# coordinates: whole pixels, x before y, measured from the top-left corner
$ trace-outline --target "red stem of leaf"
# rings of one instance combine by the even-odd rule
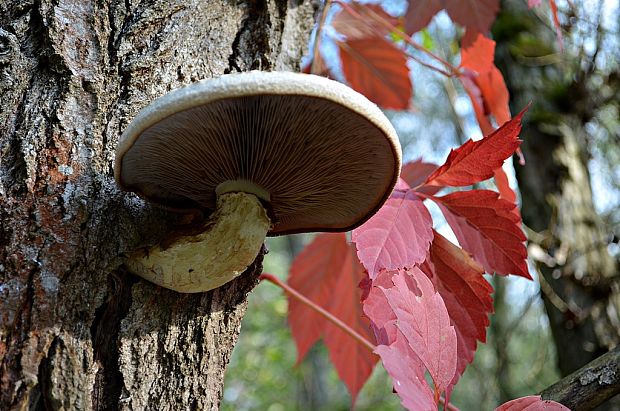
[[[374,352],[376,347],[370,342],[346,324],[336,317],[304,296],[294,289],[271,274],[264,273],[260,275],[259,280],[265,280],[269,281],[283,289],[287,294],[304,304],[318,313],[331,322],[358,342],[368,348],[369,350]]]
[[[444,410],[455,411],[460,411],[459,408],[456,407],[450,403],[448,403],[446,404],[444,397],[440,397],[439,400],[440,403],[444,404]]]

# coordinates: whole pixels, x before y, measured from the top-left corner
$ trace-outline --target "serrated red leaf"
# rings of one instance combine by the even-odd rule
[[[415,265],[424,261],[432,239],[432,218],[422,201],[413,191],[394,191],[391,196],[377,213],[369,220],[357,229],[353,230],[352,239],[356,246],[359,259],[368,272],[370,278],[374,280],[381,269],[394,270]]]
[[[505,403],[495,409],[495,411],[570,411],[570,409],[554,401],[548,400],[544,400],[539,396],[527,396],[521,398],[515,399]]]
[[[400,176],[407,184],[417,192],[432,195],[438,192],[442,188],[435,186],[425,186],[423,185],[428,176],[434,172],[439,167],[435,164],[425,162],[420,159],[406,163],[402,168]]]
[[[520,218],[512,212],[516,205],[500,198],[498,193],[489,190],[471,190],[455,192],[442,197],[431,197],[439,206],[447,221],[454,232],[461,246],[467,251],[490,273],[494,272],[501,275],[514,274],[530,279],[526,261],[527,253],[524,243],[526,238],[520,227]]]
[[[451,324],[447,309],[440,294],[436,292],[430,279],[416,266],[406,271],[401,271],[392,277],[394,286],[384,291],[387,299],[397,319],[396,325],[408,342],[410,347],[422,362],[428,371],[433,381],[437,394],[444,392],[450,384],[456,371],[457,361],[457,339],[455,329]]]
[[[361,93],[378,105],[387,109],[403,110],[408,108],[412,94],[412,86],[407,65],[407,58],[404,52],[392,43],[381,37],[371,37],[359,39],[350,39],[344,42],[338,42],[344,75],[352,88]]]
[[[518,137],[521,130],[521,119],[527,108],[491,134],[478,141],[469,140],[457,149],[451,151],[445,163],[441,166],[427,178],[426,184],[441,186],[468,186],[485,180],[493,176],[495,170],[502,166],[505,159],[510,157],[520,145],[521,141]]]
[[[489,316],[493,311],[493,307],[491,295],[493,289],[483,276],[484,270],[481,265],[474,261],[465,251],[453,244],[439,233],[435,232],[430,252],[430,261],[426,261],[421,268],[431,279],[437,290],[443,299],[456,332],[457,340],[457,356],[458,360],[455,375],[451,385],[455,385],[468,364],[472,362],[478,341],[486,342],[486,328],[489,324]]]
[[[474,30],[468,29],[463,37],[461,41],[461,67],[466,67],[479,73],[485,73],[492,69],[493,65],[495,48],[495,42],[482,34]]]
[[[324,233],[316,236],[314,240],[296,257],[291,266],[288,284],[293,288],[335,316],[370,341],[374,340],[373,335],[364,319],[360,301],[361,291],[357,286],[362,279],[366,277],[364,269],[355,256],[355,247],[347,243],[345,233]],[[289,298],[289,323],[298,351],[298,362],[302,360],[308,350],[319,338],[323,337],[331,359],[341,379],[345,382],[354,401],[357,394],[371,373],[377,358],[368,348],[355,340],[311,309],[293,298]]]
[[[364,4],[353,1],[342,5],[342,9],[335,14],[331,22],[332,27],[341,34],[347,37],[347,39],[358,39],[366,37],[386,36],[391,32],[385,25],[377,20],[380,19],[392,26],[396,28],[399,24],[398,19],[389,14],[378,4]]]
[[[477,31],[484,33],[488,32],[492,24],[499,9],[499,0],[409,0],[409,4],[407,12],[405,16],[405,26],[406,32],[412,34],[427,26],[434,15],[441,10],[445,8],[448,14],[453,21],[469,29],[474,29]]]

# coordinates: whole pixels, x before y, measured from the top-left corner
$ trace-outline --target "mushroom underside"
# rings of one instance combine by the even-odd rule
[[[362,116],[337,103],[314,97],[262,95],[240,97],[217,101],[174,114],[145,129],[121,158],[122,170],[119,181],[124,188],[137,192],[145,198],[173,209],[214,209],[217,196],[214,188],[226,181],[247,181],[261,187],[270,195],[270,215],[274,217],[272,235],[314,231],[347,231],[364,222],[388,197],[399,170],[394,150],[384,131]]]

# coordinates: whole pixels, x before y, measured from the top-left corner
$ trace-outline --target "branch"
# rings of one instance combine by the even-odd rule
[[[616,348],[592,361],[585,366],[547,388],[540,393],[543,399],[553,400],[559,402],[568,407],[573,411],[584,411],[593,409],[620,392],[620,345]]]

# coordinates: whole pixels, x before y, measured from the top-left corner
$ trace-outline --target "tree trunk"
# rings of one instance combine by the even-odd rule
[[[588,133],[585,125],[593,116],[602,103],[602,95],[588,88],[588,76],[593,72],[567,50],[554,61],[552,53],[557,44],[553,31],[543,25],[533,12],[525,10],[525,3],[505,1],[493,31],[497,42],[496,60],[511,92],[512,109],[515,113],[529,102],[533,103],[527,115],[521,137],[524,141],[522,148],[527,162],[525,166],[517,166],[517,176],[522,197],[522,212],[524,223],[535,232],[530,235],[530,250],[539,251],[533,253],[537,269],[540,274],[541,290],[557,350],[558,364],[562,375],[567,375],[616,346],[620,340],[620,293],[617,264],[607,250],[609,233],[594,209],[588,166]]]
[[[149,206],[134,195],[120,192],[111,176],[115,147],[122,130],[141,108],[168,91],[192,82],[231,72],[252,70],[297,70],[311,30],[313,5],[284,0],[154,0],[146,2],[131,0],[0,0],[0,409],[137,410],[217,409],[221,398],[224,372],[239,332],[248,294],[256,284],[263,255],[238,280],[209,293],[185,295],[163,289],[128,274],[122,265],[126,253],[155,244],[205,220],[198,214],[180,216]]]

